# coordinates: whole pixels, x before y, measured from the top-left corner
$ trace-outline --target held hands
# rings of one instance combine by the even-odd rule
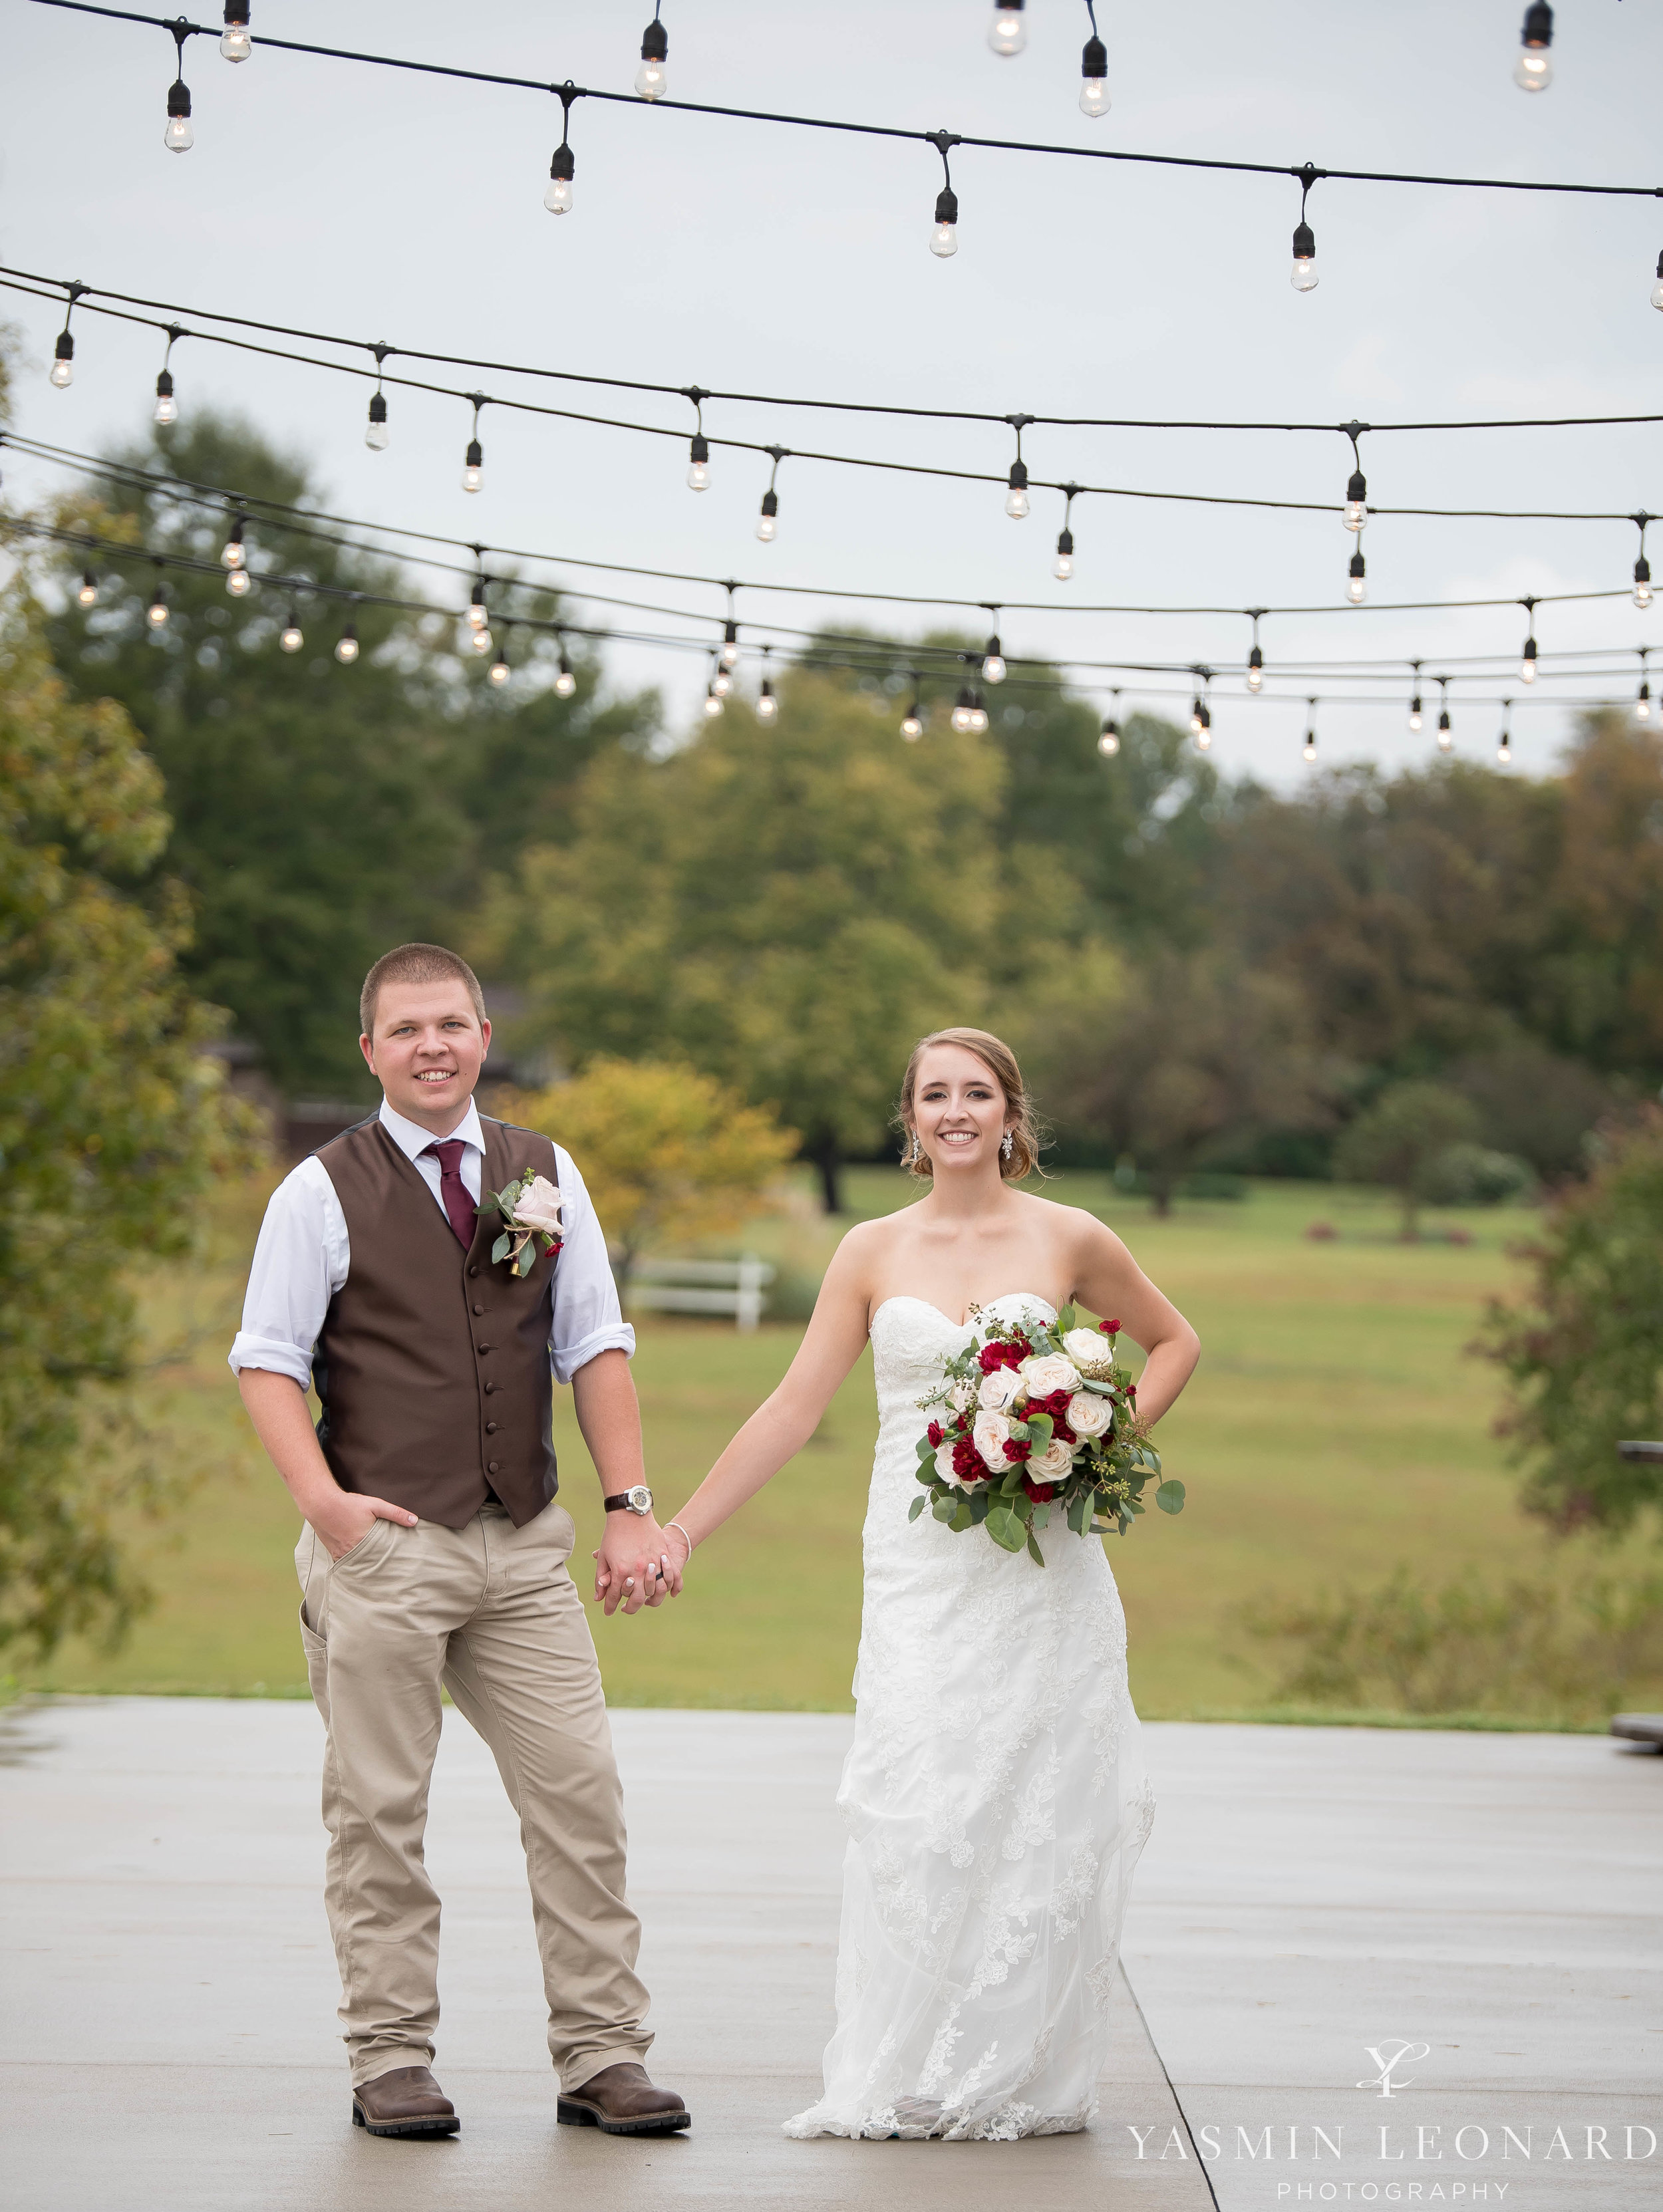
[[[416,1527],[418,1516],[380,1498],[344,1492],[332,1485],[330,1492],[305,1516],[335,1561],[368,1536],[377,1519],[386,1519],[405,1527]]]
[[[596,1563],[595,1597],[609,1617],[620,1605],[626,1614],[633,1614],[644,1606],[659,1607],[666,1595],[679,1595],[682,1586],[683,1545],[660,1528],[655,1516],[618,1511],[608,1514],[601,1546],[594,1554]]]

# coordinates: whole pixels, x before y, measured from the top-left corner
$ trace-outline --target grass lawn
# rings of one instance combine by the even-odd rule
[[[1133,1690],[1146,1717],[1222,1716],[1265,1706],[1270,1676],[1231,1616],[1246,1596],[1378,1582],[1401,1559],[1435,1582],[1471,1565],[1491,1577],[1544,1564],[1547,1540],[1521,1517],[1489,1426],[1498,1396],[1494,1371],[1465,1354],[1485,1299],[1515,1279],[1506,1248],[1531,1228],[1533,1216],[1499,1211],[1429,1216],[1434,1235],[1459,1224],[1472,1243],[1397,1244],[1392,1211],[1377,1195],[1310,1184],[1256,1183],[1246,1202],[1186,1204],[1164,1223],[1102,1176],[1078,1172],[1054,1182],[1051,1194],[1102,1213],[1199,1329],[1205,1350],[1196,1381],[1160,1432],[1167,1471],[1185,1480],[1190,1503],[1177,1521],[1153,1514],[1109,1549],[1129,1612]],[[150,1425],[207,1477],[172,1522],[139,1533],[160,1601],[117,1655],[67,1644],[24,1687],[304,1695],[290,1555],[298,1526],[285,1492],[257,1450],[224,1361],[268,1179],[224,1194],[205,1267],[159,1272],[145,1285],[144,1322],[158,1345],[194,1337],[190,1356],[156,1372],[146,1391]],[[825,1709],[847,1706],[860,1607],[860,1531],[875,1420],[868,1355],[847,1381],[811,1446],[697,1558],[682,1600],[630,1621],[592,1615],[611,1701],[620,1704]],[[643,1318],[636,1370],[646,1419],[651,1477],[671,1513],[787,1364],[801,1328],[777,1322],[746,1339],[716,1322]],[[806,1187],[783,1214],[758,1222],[749,1243],[800,1276],[817,1274],[842,1227],[812,1211]],[[585,1564],[603,1516],[566,1394],[557,1394],[556,1439]],[[851,1173],[849,1200],[865,1216],[905,1203],[909,1187],[897,1170]],[[1308,1242],[1304,1231],[1317,1218],[1338,1228],[1336,1242]]]

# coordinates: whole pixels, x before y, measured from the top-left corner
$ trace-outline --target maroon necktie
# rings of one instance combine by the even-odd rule
[[[453,1139],[430,1144],[423,1152],[437,1158],[441,1170],[440,1197],[454,1234],[466,1249],[471,1246],[475,1231],[476,1209],[459,1172],[466,1145],[462,1139]]]

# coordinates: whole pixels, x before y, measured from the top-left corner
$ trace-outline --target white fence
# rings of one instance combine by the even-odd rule
[[[747,1254],[734,1263],[667,1260],[639,1260],[631,1271],[626,1297],[630,1307],[691,1313],[733,1316],[740,1333],[755,1331],[764,1310],[764,1291],[776,1274],[774,1267]]]

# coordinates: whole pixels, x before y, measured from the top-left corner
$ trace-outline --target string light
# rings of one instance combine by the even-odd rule
[[[714,696],[720,700],[725,699],[734,689],[734,678],[732,673],[718,655],[710,686]]]
[[[1636,606],[1643,611],[1650,605],[1653,595],[1651,573],[1645,551],[1645,533],[1649,517],[1643,510],[1630,518],[1637,526],[1640,532],[1638,556],[1634,565],[1632,598]]]
[[[1410,700],[1408,726],[1411,733],[1418,733],[1423,726],[1422,705],[1419,685],[1421,662],[1414,661],[1410,664],[1413,673],[1415,688]]]
[[[1097,744],[1100,754],[1106,757],[1112,758],[1118,755],[1121,748],[1121,737],[1116,713],[1112,712],[1103,720]],[[1119,693],[1117,690],[1112,696],[1118,711]]]
[[[1538,643],[1533,633],[1533,610],[1537,602],[1534,598],[1522,599],[1520,603],[1526,611],[1532,634],[1527,635],[1521,651],[1520,679],[1527,684],[1534,684],[1538,672]]]
[[[1014,416],[1008,418],[1015,431],[1016,453],[1008,474],[1005,512],[1010,519],[1021,520],[1029,515],[1028,473],[1020,452],[1022,429],[1032,418],[1025,416]]]
[[[1503,720],[1497,743],[1496,757],[1499,764],[1504,766],[1509,765],[1512,758],[1509,726],[1511,701],[1506,698],[1502,702]]]
[[[1014,58],[1026,48],[1027,36],[1025,16],[1025,0],[996,0],[988,41],[991,51],[1000,58]]]
[[[713,720],[722,715],[724,711],[724,690],[719,687],[718,679],[724,677],[725,672],[721,670],[716,656],[712,655],[711,672],[707,683],[707,691],[704,710],[707,720]]]
[[[948,146],[960,143],[957,135],[939,131],[924,135],[936,146],[943,164],[944,183],[935,202],[934,219],[929,242],[931,252],[939,258],[952,258],[958,251],[957,227],[959,208],[952,185],[948,160]]]
[[[170,368],[171,354],[174,344],[184,332],[177,324],[169,327],[163,364],[155,381],[155,398],[152,415],[153,422],[159,426],[168,427],[177,421],[179,413]]]
[[[1345,528],[1354,532],[1361,532],[1368,523],[1367,483],[1361,466],[1358,437],[1361,426],[1353,424],[1348,432],[1352,442],[1354,456],[1354,469],[1348,482],[1343,519]]]
[[[1636,722],[1646,723],[1651,719],[1652,710],[1648,673],[1648,648],[1640,648],[1639,654],[1641,667],[1641,678],[1634,709],[1634,717]]]
[[[166,626],[169,618],[169,611],[165,586],[161,580],[158,563],[158,576],[146,613],[147,623],[153,631],[158,631]]]
[[[179,154],[190,149],[194,143],[190,93],[182,77],[183,46],[188,31],[177,26],[170,26],[176,43],[177,76],[167,95],[167,124],[164,134],[164,146]]]
[[[354,663],[359,656],[360,647],[354,622],[349,619],[344,626],[342,633],[334,647],[334,656],[341,665],[349,665]]]
[[[490,651],[494,641],[492,634],[488,626],[476,629],[470,628],[466,633],[466,640],[470,647],[476,655],[482,657]]]
[[[755,712],[758,720],[767,726],[776,723],[778,713],[778,702],[773,692],[768,670],[768,657],[771,653],[771,646],[764,645],[764,667]]]
[[[1552,81],[1552,64],[1549,51],[1552,38],[1552,8],[1544,0],[1533,0],[1524,15],[1520,53],[1514,69],[1514,82],[1526,91],[1535,92],[1546,88]]]
[[[247,595],[253,588],[253,580],[246,568],[239,568],[228,571],[226,580],[226,588],[230,596],[240,599]]]
[[[1352,605],[1361,605],[1366,598],[1366,566],[1363,555],[1359,548],[1353,555],[1349,564],[1349,579],[1346,595]]]
[[[1441,704],[1437,726],[1437,744],[1440,750],[1447,754],[1453,748],[1453,741],[1452,723],[1447,704],[1447,677],[1440,676],[1437,679],[1441,688]]]
[[[544,207],[556,216],[570,211],[573,204],[573,181],[575,174],[575,157],[569,143],[570,108],[576,90],[570,81],[559,92],[563,103],[563,138],[552,157],[550,173],[551,181],[544,195]]]
[[[82,582],[76,592],[77,603],[82,609],[89,609],[96,604],[99,594],[97,584],[91,569],[84,570]]]
[[[220,556],[222,563],[228,570],[241,570],[246,564],[246,551],[244,538],[247,518],[239,513],[233,522]]]
[[[576,692],[576,679],[569,659],[563,635],[561,635],[557,678],[553,688],[557,696],[563,699],[571,697]]]
[[[479,410],[487,403],[484,394],[470,395],[473,410],[472,434],[465,452],[465,462],[461,477],[461,487],[466,493],[478,493],[483,486],[483,448],[478,436]]]
[[[1209,696],[1212,671],[1204,667],[1197,667],[1192,672],[1202,686],[1193,699],[1191,728],[1197,750],[1202,752],[1209,750],[1212,743],[1211,720]]]
[[[695,386],[687,391],[696,408],[697,427],[690,444],[690,463],[686,480],[689,488],[697,493],[708,489],[710,481],[708,441],[703,430],[702,417],[702,399],[704,395],[701,388]]]
[[[644,33],[640,48],[641,64],[634,82],[635,93],[643,100],[655,101],[665,97],[667,88],[666,64],[667,55],[667,35],[659,19],[659,10],[655,9],[655,16]]]
[[[250,58],[252,48],[250,32],[250,0],[226,0],[223,13],[224,30],[219,43],[219,52],[229,63],[240,63]]]
[[[960,687],[950,719],[952,728],[959,734],[967,733],[974,727],[974,713],[972,695],[968,686]]]
[[[472,588],[470,603],[466,616],[466,622],[469,629],[475,631],[486,628],[488,623],[488,616],[485,602],[485,580],[482,572],[476,579]]]
[[[285,653],[292,654],[301,650],[305,641],[296,611],[291,604],[285,626],[279,637],[279,647]]]
[[[1301,176],[1302,183],[1301,217],[1293,234],[1293,263],[1290,281],[1295,291],[1307,292],[1316,288],[1319,280],[1315,264],[1315,234],[1306,219],[1306,205],[1309,190],[1318,173],[1308,162],[1302,171],[1294,173]]]
[[[1318,701],[1313,697],[1308,700],[1307,725],[1303,742],[1302,757],[1307,763],[1313,763],[1317,756],[1317,735],[1315,720]]]
[[[70,328],[70,322],[75,307],[85,288],[76,283],[69,284],[64,325],[55,343],[53,364],[49,373],[49,382],[58,389],[67,389],[73,381],[74,338]]]
[[[1660,253],[1656,271],[1656,280],[1652,285],[1649,295],[1650,303],[1654,308],[1663,312],[1663,253]]]
[[[782,459],[787,457],[787,449],[777,446],[767,449],[773,459],[769,483],[762,497],[755,535],[759,541],[765,544],[773,542],[777,537],[778,503],[776,486],[778,467]]]
[[[383,389],[384,361],[390,348],[383,342],[378,342],[373,349],[377,364],[377,382],[375,392],[369,398],[365,443],[369,449],[378,452],[386,450],[390,441],[390,434],[387,424],[387,406]]]
[[[1002,653],[1000,638],[996,629],[986,642],[980,672],[984,681],[991,685],[997,685],[1006,681],[1007,665]],[[993,614],[996,622],[998,611],[997,607],[990,607],[989,611]]]
[[[1087,8],[1093,32],[1082,49],[1081,73],[1082,83],[1079,99],[1080,111],[1089,118],[1096,118],[1109,110],[1111,101],[1107,83],[1107,61],[1106,47],[1098,32],[1093,0],[1087,0]]]
[[[499,688],[506,684],[509,679],[511,672],[506,653],[505,642],[498,652],[496,659],[488,672],[488,680]]]
[[[971,694],[971,717],[969,727],[972,733],[982,734],[986,732],[990,726],[990,718],[982,700],[979,690],[972,688]]]
[[[1070,483],[1062,487],[1066,500],[1063,527],[1058,535],[1052,574],[1058,581],[1069,581],[1074,574],[1075,544],[1071,528],[1071,506],[1081,488]]]
[[[924,726],[919,690],[919,678],[916,671],[912,675],[912,698],[900,725],[900,733],[908,742],[917,742],[922,736]]]
[[[1264,610],[1251,610],[1250,617],[1252,625],[1252,639],[1246,665],[1246,685],[1250,693],[1257,694],[1261,690],[1264,679],[1264,659],[1258,639],[1258,623]]]

